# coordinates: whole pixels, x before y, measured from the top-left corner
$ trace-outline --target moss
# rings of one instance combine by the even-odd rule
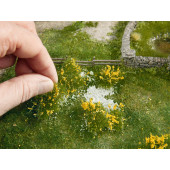
[[[97,27],[98,26],[98,22],[94,22],[90,21],[89,22],[85,22],[85,25],[88,27]]]

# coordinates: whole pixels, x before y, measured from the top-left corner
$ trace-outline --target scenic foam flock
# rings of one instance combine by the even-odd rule
[[[0,148],[43,149],[103,149],[168,149],[170,146],[170,133],[169,129],[170,119],[170,106],[169,102],[170,90],[170,78],[169,74],[170,66],[170,21],[136,21],[126,22],[122,21],[116,22],[82,22],[68,22],[59,30],[56,26],[41,28],[41,22],[36,23],[38,34],[44,45],[47,49],[55,64],[58,76],[58,83],[54,83],[54,90],[46,94],[34,97],[11,110],[7,113],[0,117]],[[5,70],[0,77],[0,83],[15,76],[15,65]]]

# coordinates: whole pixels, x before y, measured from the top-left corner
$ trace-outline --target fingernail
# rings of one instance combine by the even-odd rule
[[[49,92],[53,90],[54,84],[52,80],[48,78],[46,79],[48,80],[44,80],[40,81],[39,85],[39,89],[38,94],[43,94]]]
[[[58,75],[55,67],[55,73],[53,74],[54,76],[54,82],[57,83],[58,83]]]
[[[55,82],[56,83],[58,83],[58,76],[56,71]]]

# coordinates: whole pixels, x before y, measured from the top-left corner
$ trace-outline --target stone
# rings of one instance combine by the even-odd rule
[[[148,61],[150,62],[147,64],[152,65],[155,63],[153,61]]]

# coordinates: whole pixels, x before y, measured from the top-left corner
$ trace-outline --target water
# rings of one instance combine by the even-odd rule
[[[157,50],[161,52],[166,54],[170,54],[170,38],[165,38],[167,39],[159,39],[155,40],[154,44],[156,49]]]

